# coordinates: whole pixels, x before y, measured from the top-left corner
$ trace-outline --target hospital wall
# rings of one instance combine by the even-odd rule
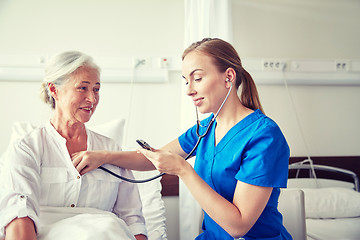
[[[311,60],[316,61],[343,59],[360,60],[360,30],[358,26],[359,20],[360,2],[356,0],[320,0],[316,1],[308,0],[303,1],[271,0],[239,1],[233,0],[233,22],[234,44],[242,58],[289,59]],[[282,129],[289,143],[292,156],[315,155],[319,156],[360,155],[359,141],[360,127],[358,119],[360,115],[360,85],[343,85],[340,78],[335,85],[330,84],[298,85],[289,85],[288,92],[284,84],[276,86],[272,85],[262,85],[258,86],[260,97],[266,114],[276,120]]]
[[[128,57],[171,56],[175,59],[180,57],[183,49],[184,27],[184,4],[182,0],[128,0],[122,1],[110,0],[100,1],[54,1],[36,0],[32,1],[14,0],[2,0],[0,4],[0,56],[9,54],[32,55],[49,55],[66,50],[80,50],[93,56],[106,57],[123,56]],[[317,1],[305,0],[288,1],[282,0],[233,0],[233,43],[242,58],[347,59],[360,59],[360,34],[358,26],[359,20],[359,0],[321,0]],[[258,85],[259,94],[266,114],[275,120],[281,127],[289,143],[292,156],[317,155],[360,155],[359,141],[360,131],[359,123],[360,115],[360,87],[344,85],[290,85],[288,90],[282,85],[273,85]],[[116,118],[126,118],[128,122],[125,146],[130,149],[136,148],[135,139],[142,138],[148,141],[155,147],[160,147],[180,134],[181,118],[179,109],[184,102],[181,97],[182,82],[180,69],[169,71],[169,82],[156,84],[144,83],[103,83],[101,91],[101,99],[97,110],[89,125],[94,125],[106,122]],[[52,111],[38,98],[39,82],[13,81],[0,81],[0,114],[0,152],[4,151],[10,138],[11,126],[14,121],[28,121],[40,124],[49,119]],[[178,197],[165,197],[169,240],[178,240]]]

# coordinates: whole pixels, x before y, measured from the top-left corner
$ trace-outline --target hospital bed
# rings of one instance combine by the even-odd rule
[[[335,157],[311,157],[311,164],[307,157],[291,157],[289,161],[289,177],[287,189],[282,189],[279,199],[279,210],[282,214],[284,224],[292,236],[294,240],[326,240],[335,239],[360,240],[360,199],[359,186],[360,166],[360,156],[337,156]],[[201,232],[202,210],[193,198],[184,185],[180,181],[180,240],[192,239]]]
[[[308,240],[339,239],[360,239],[360,188],[359,184],[360,164],[360,157],[323,157],[299,158],[290,158],[289,172],[288,189],[300,189],[304,194],[304,207],[306,227],[306,236]]]
[[[100,210],[88,208],[51,207],[41,206],[40,211],[40,227],[38,240],[69,239],[68,235],[73,239],[81,239],[85,240],[100,239],[108,240],[117,239],[129,239],[126,232],[109,226],[113,224],[117,217],[112,219],[107,217],[110,213]],[[149,240],[167,240],[165,220],[165,208],[161,193],[162,189],[161,182],[161,177],[150,182],[138,184],[139,191],[143,206],[143,214],[146,222],[146,226]],[[123,119],[117,119],[97,126],[89,127],[94,131],[114,139],[121,147],[122,145],[125,120]],[[32,130],[35,126],[28,122],[17,122],[13,124],[10,144],[18,139],[25,134]],[[145,179],[160,174],[156,170],[154,171],[143,172],[133,171],[135,179]],[[106,229],[106,234],[99,235],[102,231],[102,229]],[[1,169],[2,159],[0,159],[0,171]]]

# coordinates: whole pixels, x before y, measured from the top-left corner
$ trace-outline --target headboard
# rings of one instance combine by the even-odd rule
[[[326,165],[328,166],[337,167],[353,171],[360,177],[360,156],[317,156],[315,157],[310,157],[314,164]],[[179,180],[177,176],[165,174],[162,178],[161,182],[162,186],[162,196],[179,196]],[[322,177],[330,178],[340,180],[346,181],[350,181],[352,179],[345,179],[335,174],[332,176],[328,175],[332,173],[328,173],[324,176],[325,173],[317,172],[317,177],[321,178]],[[290,157],[289,164],[301,161],[308,158],[305,156],[303,157],[299,156],[297,157]],[[296,173],[293,171],[289,171],[289,177],[294,177]],[[300,172],[299,177],[303,177],[305,173]]]
[[[334,167],[336,167],[352,171],[360,178],[360,156],[317,156],[315,157],[310,157],[314,165],[315,164],[324,165]],[[316,176],[319,178],[323,178],[339,180],[352,182],[353,179],[349,177],[335,173],[328,172],[328,171],[324,172],[320,170],[321,171],[316,171]],[[302,161],[308,157],[290,157],[289,164]],[[298,177],[308,177],[308,171],[300,171]],[[297,170],[289,170],[289,178],[294,178]]]
[[[165,174],[166,175],[163,175],[161,180],[162,190],[161,192],[162,196],[178,196],[179,194],[179,178],[177,177],[178,176]]]

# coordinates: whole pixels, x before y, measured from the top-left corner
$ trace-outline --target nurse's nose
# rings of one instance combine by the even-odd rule
[[[192,95],[196,94],[196,92],[194,88],[193,89],[193,84],[190,82],[187,84],[186,93],[188,96],[194,96]]]

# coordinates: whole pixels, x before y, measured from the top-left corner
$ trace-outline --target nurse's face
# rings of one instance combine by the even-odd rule
[[[186,55],[183,61],[182,66],[182,74],[187,86],[187,95],[191,97],[193,101],[199,112],[203,113],[216,112],[220,106],[226,95],[228,90],[227,90],[225,81],[226,77],[225,73],[220,73],[216,67],[213,63],[211,58],[204,54],[194,51],[192,51]]]
[[[99,96],[100,84],[99,73],[94,69],[87,67],[81,67],[75,71],[66,82],[66,83],[59,88],[57,90],[55,109],[61,118],[65,121],[74,123],[79,122],[84,123],[89,121],[97,106],[99,101]]]

